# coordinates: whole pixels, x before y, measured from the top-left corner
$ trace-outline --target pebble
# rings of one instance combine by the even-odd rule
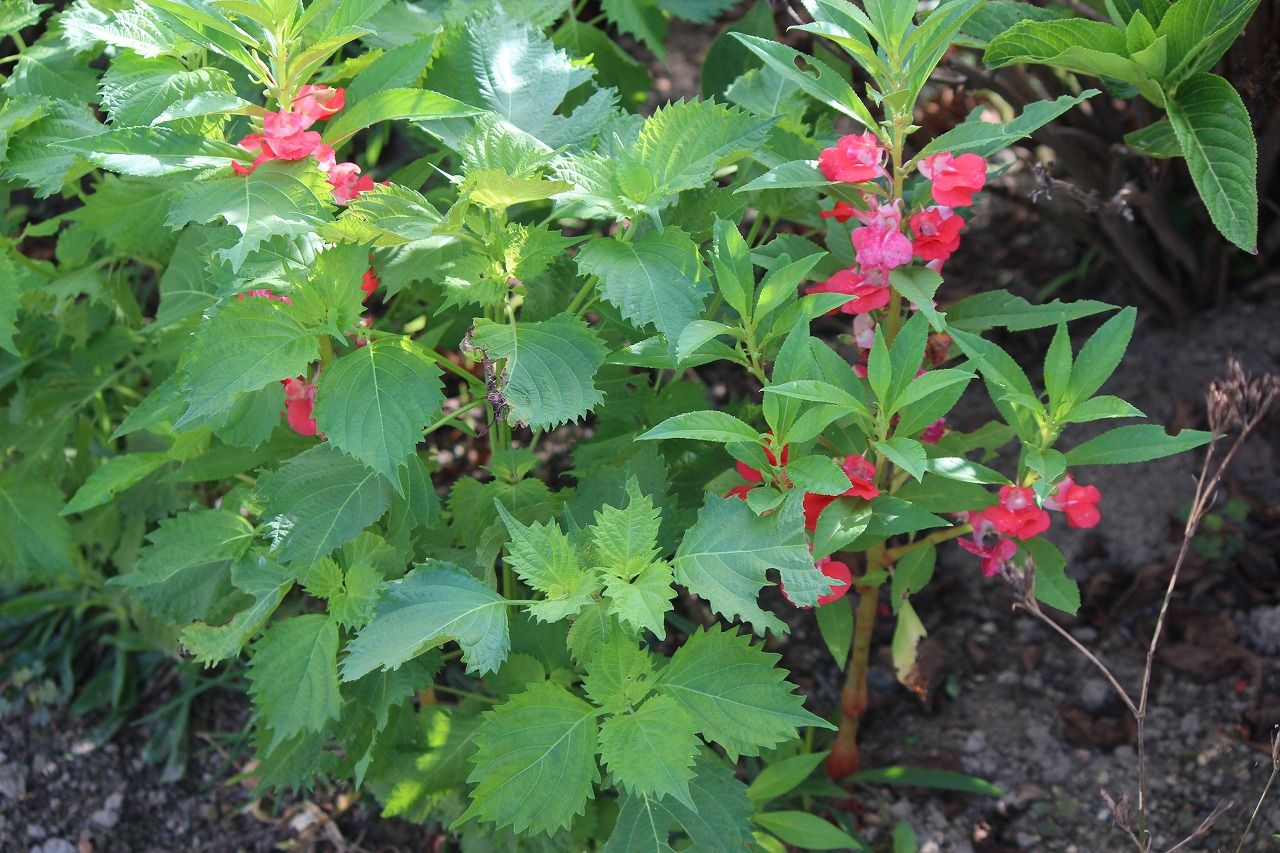
[[[1097,640],[1098,636],[1097,630],[1089,626],[1079,626],[1071,632],[1076,639],[1085,644],[1091,643]]]
[[[31,853],[78,853],[77,847],[67,840],[60,838],[54,838],[46,841],[41,845],[37,845],[31,849]]]
[[[20,800],[26,795],[26,780],[27,776],[25,768],[16,762],[0,764],[0,798],[15,800]]]
[[[1081,706],[1086,710],[1093,713],[1101,711],[1110,701],[1112,697],[1112,689],[1106,680],[1099,678],[1089,678],[1084,681],[1080,688],[1080,698]]]
[[[974,732],[969,735],[964,744],[964,751],[971,754],[979,753],[983,751],[987,748],[987,741],[983,732]]]
[[[123,796],[119,793],[113,793],[106,798],[102,807],[91,814],[90,821],[98,826],[109,829],[114,827],[119,821],[119,811],[123,803]]]

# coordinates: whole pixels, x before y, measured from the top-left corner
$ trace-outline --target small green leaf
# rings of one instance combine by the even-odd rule
[[[927,456],[924,446],[914,439],[896,437],[885,441],[878,441],[873,443],[873,447],[894,464],[918,481],[923,478],[926,468]]]
[[[763,769],[747,789],[747,795],[754,804],[762,805],[788,793],[808,778],[825,759],[829,752],[822,751],[797,755],[770,763]]]
[[[924,626],[910,603],[904,599],[898,606],[897,620],[892,642],[892,656],[898,681],[905,686],[909,683],[916,664],[917,650],[919,643],[927,634]]]
[[[1118,313],[1101,326],[1082,347],[1070,374],[1070,381],[1066,389],[1065,399],[1071,404],[1088,399],[1104,384],[1121,361],[1130,341],[1136,318],[1136,309],[1128,307]],[[1063,390],[1060,376],[1054,376],[1054,383],[1050,383],[1048,361],[1046,361],[1046,385],[1055,384],[1060,396]],[[1069,343],[1065,342],[1066,334],[1063,330],[1062,335],[1063,341],[1058,347],[1066,346],[1068,350],[1067,359],[1069,359]],[[1060,365],[1055,369],[1060,373],[1062,369]],[[1051,345],[1050,356],[1054,352]]]
[[[893,270],[889,276],[891,286],[919,308],[935,331],[944,332],[946,315],[938,311],[934,304],[934,297],[943,280],[940,274],[923,267],[909,266]]]
[[[788,476],[796,488],[807,493],[835,496],[844,494],[850,487],[849,477],[835,461],[826,456],[814,455],[789,461],[786,467]]]
[[[1073,615],[1077,613],[1081,605],[1080,591],[1077,582],[1065,574],[1066,560],[1058,548],[1046,539],[1038,538],[1022,543],[1022,547],[1026,549],[1035,565],[1034,592],[1037,599],[1045,604]]]
[[[814,612],[824,642],[837,665],[842,671],[846,665],[852,643],[854,616],[852,596],[846,596],[816,608]]]
[[[863,841],[815,815],[798,811],[773,811],[758,813],[754,818],[756,824],[771,832],[790,845],[806,850],[842,850],[871,851]]]
[[[580,566],[574,545],[555,523],[524,525],[514,518],[501,502],[495,500],[495,506],[511,537],[505,562],[533,589],[543,594],[547,599],[530,606],[529,612],[542,621],[556,621],[574,615],[591,602],[591,597],[599,588],[599,583]]]
[[[119,493],[132,487],[170,460],[167,453],[129,453],[109,459],[91,473],[85,482],[61,511],[61,515],[77,514],[109,502]]]
[[[983,780],[963,774],[949,771],[895,766],[863,770],[849,777],[846,782],[876,785],[883,784],[946,790],[978,794],[999,798],[1004,796],[1004,791]]]
[[[346,108],[327,125],[323,142],[334,147],[339,147],[358,132],[378,122],[394,120],[425,121],[472,116],[482,111],[437,92],[421,89],[400,88],[378,91]]]
[[[648,431],[638,436],[636,440],[690,439],[721,443],[740,442],[764,444],[764,437],[751,427],[735,417],[720,411],[694,411],[672,416]]]
[[[933,545],[922,547],[916,547],[904,554],[894,566],[893,570],[890,602],[896,614],[902,605],[910,595],[914,595],[924,588],[932,578],[936,562],[937,550]]]
[[[766,39],[735,32],[735,37],[762,60],[765,64],[796,84],[808,94],[826,105],[851,118],[872,132],[878,132],[878,125],[866,106],[841,75],[823,62],[770,39]],[[800,68],[797,61],[814,70],[815,74]]]
[[[1082,423],[1104,419],[1135,417],[1145,417],[1144,413],[1119,397],[1103,395],[1082,402],[1071,407],[1061,418],[1062,423]]]
[[[660,797],[669,796],[690,808],[694,808],[688,785],[694,775],[693,764],[700,745],[693,718],[677,700],[668,695],[657,695],[647,699],[635,709],[611,717],[600,727],[599,748],[602,762],[625,790],[633,794]]]

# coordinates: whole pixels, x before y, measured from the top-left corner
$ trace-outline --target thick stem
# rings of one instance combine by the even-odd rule
[[[867,679],[872,635],[877,611],[879,586],[858,586],[859,603],[856,611],[853,642],[846,671],[846,680],[841,692],[841,718],[837,735],[826,763],[829,776],[834,779],[841,779],[857,772],[860,766],[860,755],[857,743],[858,728],[868,706]],[[881,571],[885,561],[885,550],[882,544],[867,552],[867,574]]]

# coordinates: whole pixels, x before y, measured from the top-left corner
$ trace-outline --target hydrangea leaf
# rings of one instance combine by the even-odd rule
[[[760,633],[765,629],[783,633],[785,626],[777,617],[762,610],[756,602],[759,591],[768,581],[765,573],[772,568],[778,569],[791,600],[799,606],[814,606],[819,596],[829,592],[829,582],[815,567],[805,537],[800,492],[794,492],[779,509],[766,517],[758,517],[744,501],[708,494],[695,524],[687,531],[674,559],[676,580],[707,601],[715,611],[730,619],[739,618],[750,624]]]
[[[506,658],[510,646],[505,598],[457,565],[434,561],[417,568],[402,579],[387,585],[375,608],[373,617],[348,646],[342,669],[343,681],[353,681],[378,668],[395,668],[428,650],[454,640],[460,644],[468,671],[477,674],[496,671]]]
[[[758,755],[759,751],[795,737],[797,728],[804,726],[835,729],[830,723],[804,709],[804,698],[796,694],[785,680],[785,670],[775,666],[780,657],[751,644],[747,637],[717,627],[697,632],[673,655],[667,667],[660,672],[656,682],[657,693],[673,698],[693,716],[696,731],[722,747],[733,761],[740,755]]]
[[[268,750],[303,732],[321,732],[329,721],[340,719],[342,701],[339,689],[336,665],[339,629],[325,614],[309,614],[276,621],[255,645],[249,672],[250,689],[255,705],[273,735]]]
[[[386,478],[325,442],[292,458],[277,470],[262,477],[258,484],[259,493],[266,500],[266,514],[273,527],[275,553],[282,562],[309,566],[329,554],[339,546],[356,538],[363,530],[382,516],[391,505],[392,485]]]
[[[473,758],[474,769],[468,779],[473,785],[471,804],[460,820],[474,817],[525,834],[553,833],[570,826],[575,816],[582,814],[600,776],[595,759],[597,740],[596,709],[555,683],[539,683],[489,712],[472,738],[478,748]]]
[[[478,319],[471,336],[472,344],[486,352],[491,359],[502,359],[505,378],[502,390],[510,407],[509,422],[526,424],[532,428],[546,430],[583,417],[604,398],[594,384],[594,375],[603,363],[606,351],[598,337],[583,321],[566,313],[545,321],[507,325]]]
[[[247,176],[234,175],[192,182],[176,193],[166,224],[175,230],[191,222],[207,223],[220,218],[240,231],[241,238],[234,246],[216,252],[237,271],[251,253],[272,237],[306,235],[327,222],[332,202],[332,189],[324,173],[309,159],[295,162],[276,160],[263,163]]]
[[[385,476],[400,491],[399,470],[406,466],[428,423],[439,411],[443,400],[439,370],[418,344],[406,337],[388,337],[373,340],[325,366],[318,379],[314,415],[319,429],[332,444]]]
[[[693,764],[701,743],[696,734],[694,720],[677,700],[667,694],[649,697],[634,710],[612,716],[600,727],[599,742],[602,762],[625,790],[631,793],[659,797],[669,796],[689,808],[694,808],[688,785],[694,774]]]

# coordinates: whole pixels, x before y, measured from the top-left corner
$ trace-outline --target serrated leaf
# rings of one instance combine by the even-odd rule
[[[58,147],[73,152],[80,158],[102,168],[122,174],[143,177],[155,177],[178,172],[229,166],[233,162],[249,160],[249,155],[245,150],[214,139],[177,132],[166,127],[126,127],[58,143]],[[266,213],[260,209],[255,212],[261,217]],[[175,201],[183,201],[181,193]],[[208,221],[211,216],[199,221]]]
[[[1162,425],[1149,424],[1120,427],[1110,430],[1065,452],[1067,464],[1071,466],[1103,464],[1122,464],[1147,461],[1173,455],[1205,445],[1212,440],[1212,433],[1205,431],[1185,429],[1173,435],[1168,434]]]
[[[486,714],[483,722],[472,736],[477,748],[468,782],[475,785],[471,793],[471,804],[462,819],[475,816],[500,828],[510,825],[516,833],[550,834],[570,826],[576,816],[583,813],[599,775],[595,760],[597,736],[596,709],[554,683],[537,684]]]
[[[1086,89],[1079,95],[1064,95],[1052,100],[1039,101],[1028,104],[1017,117],[1005,124],[982,121],[983,110],[975,110],[960,124],[935,138],[916,155],[918,159],[943,151],[950,152],[957,156],[963,153],[973,153],[987,157],[1023,139],[1069,110],[1099,93],[1099,89]]]
[[[230,74],[221,69],[204,67],[189,70],[181,61],[171,57],[146,58],[127,53],[115,58],[100,84],[101,104],[115,127],[137,127],[151,124],[173,107],[198,96],[234,95],[234,84]],[[246,153],[242,150],[236,159],[246,159]]]
[[[320,431],[339,449],[359,460],[391,481],[399,493],[399,471],[406,466],[427,425],[439,412],[443,401],[439,367],[408,337],[387,337],[376,339],[327,364],[318,379],[314,415]]]
[[[739,109],[705,101],[680,101],[658,109],[644,123],[634,149],[637,160],[652,176],[656,187],[669,194],[702,186],[721,162],[737,153],[751,151],[762,142],[773,121],[761,120]]]
[[[874,133],[878,131],[878,125],[866,106],[840,74],[821,61],[775,41],[735,32],[734,37],[740,41],[766,64],[787,79],[795,83],[805,92],[827,106],[844,114]],[[811,69],[817,74],[801,69],[800,64]]]
[[[135,485],[170,460],[167,453],[141,453],[126,453],[112,458],[93,471],[68,503],[61,511],[62,515],[76,514],[109,502],[119,493]]]
[[[640,573],[659,556],[657,540],[661,523],[661,514],[655,507],[652,498],[642,493],[638,481],[632,477],[626,484],[626,505],[622,507],[607,505],[595,512],[595,523],[590,529],[591,540],[595,548],[596,568],[618,578],[629,579]]]
[[[658,694],[673,697],[693,718],[697,732],[720,745],[733,761],[740,755],[758,755],[759,751],[795,737],[798,727],[805,726],[834,729],[832,725],[805,710],[802,697],[792,692],[792,686],[785,681],[785,671],[776,666],[779,656],[752,645],[747,637],[716,628],[695,632],[674,654],[655,682]]]
[[[615,634],[595,648],[587,660],[587,674],[583,680],[583,687],[591,701],[603,708],[614,709],[639,704],[651,691],[650,679],[653,672],[653,658],[649,652],[641,647],[635,638]]]
[[[8,576],[22,582],[46,583],[54,575],[72,576],[75,572],[77,551],[70,524],[58,514],[64,500],[62,493],[52,484],[21,478],[11,472],[0,476],[0,508],[6,520],[0,527],[0,564],[9,569]]]
[[[105,131],[106,127],[98,122],[92,110],[85,105],[63,100],[50,100],[38,119],[33,121],[10,140],[3,166],[5,177],[35,189],[37,197],[44,198],[58,192],[66,181],[75,179],[91,171],[91,167],[79,160],[74,153],[55,147],[63,141]]]
[[[593,240],[577,254],[578,267],[583,273],[597,276],[601,280],[603,297],[618,308],[624,317],[639,328],[652,326],[666,338],[669,353],[675,357],[681,333],[692,323],[701,318],[711,288],[703,281],[697,246],[683,231],[668,227],[662,232],[652,232],[633,242],[617,240]]]
[[[622,33],[633,35],[660,59],[664,59],[667,28],[666,18],[653,0],[602,0],[601,7],[608,20]]]
[[[754,808],[746,795],[746,786],[735,778],[731,770],[705,751],[697,760],[694,777],[689,787],[694,809],[689,808],[671,798],[656,799],[651,797],[625,795],[613,832],[604,848],[604,853],[632,853],[637,850],[667,853],[675,849],[670,844],[670,833],[674,827],[688,838],[689,848],[708,853],[737,853],[750,847],[752,842],[750,817]]]
[[[554,523],[523,525],[499,502],[495,501],[495,506],[511,538],[505,562],[533,589],[543,594],[547,598],[529,607],[529,612],[541,621],[557,621],[573,615],[592,602],[591,597],[599,588],[599,583],[580,566],[575,547],[566,534]]]
[[[689,783],[694,775],[693,764],[700,745],[693,718],[676,699],[668,695],[657,695],[647,699],[638,707],[610,718],[599,729],[599,749],[602,763],[625,790],[634,795],[644,795],[659,798],[669,796],[691,809],[695,807],[689,792]]]
[[[666,632],[664,621],[666,613],[671,609],[670,603],[676,596],[673,571],[667,563],[655,562],[647,566],[635,579],[630,581],[615,577],[604,577],[604,595],[608,603],[608,613],[617,617],[637,631],[646,630],[653,632],[659,639],[665,638]]]
[[[505,380],[501,388],[510,406],[508,422],[525,424],[535,429],[550,429],[563,423],[582,418],[604,399],[592,380],[603,363],[606,349],[584,321],[567,314],[561,314],[549,320],[511,326],[478,319],[471,336],[473,345],[486,351],[490,358],[503,360]]]
[[[295,736],[308,732],[322,732],[327,723],[340,717],[342,700],[339,690],[336,663],[338,632],[336,625],[323,614],[308,614],[276,622],[254,646],[254,654],[249,667],[250,690],[256,708],[272,734],[270,749]]]
[[[927,457],[925,449],[921,443],[913,439],[902,437],[896,437],[880,442],[874,442],[873,447],[895,465],[918,481],[922,479],[925,472]]]
[[[980,293],[952,304],[946,314],[948,326],[976,333],[997,326],[1013,331],[1018,331],[1055,326],[1061,322],[1068,322],[1116,309],[1113,305],[1093,300],[1081,300],[1065,304],[1059,300],[1037,305],[1003,290]]]
[[[174,425],[178,428],[228,409],[240,394],[258,389],[270,383],[304,374],[319,354],[316,335],[301,327],[290,307],[269,299],[247,298],[226,303],[214,317],[197,331],[190,349],[182,386],[188,401],[188,409]]]
[[[41,96],[61,99],[78,104],[86,104],[96,100],[97,71],[89,67],[90,57],[78,55],[72,48],[55,40],[43,40],[22,50],[11,74],[1,87],[6,95],[12,98]]]
[[[236,658],[243,648],[265,624],[294,583],[294,577],[263,556],[249,555],[235,564],[231,573],[232,582],[237,589],[253,597],[253,604],[238,613],[224,625],[214,626],[198,621],[184,628],[179,640],[185,650],[206,667]]]
[[[240,232],[241,238],[233,247],[217,250],[216,255],[229,263],[233,271],[238,270],[249,255],[273,236],[305,236],[327,222],[332,203],[332,189],[324,173],[309,159],[295,162],[276,160],[263,163],[247,176],[234,175],[189,183],[176,193],[166,224],[171,228],[179,228],[190,222],[206,223],[221,218]]]
[[[1167,99],[1169,117],[1196,187],[1213,223],[1228,240],[1248,252],[1256,252],[1258,201],[1257,178],[1257,147],[1248,113],[1236,89],[1224,78],[1205,72],[1199,72],[1182,81]]]
[[[505,599],[465,570],[453,564],[435,561],[417,567],[401,580],[388,584],[376,606],[373,618],[347,646],[347,654],[342,664],[343,681],[353,681],[379,668],[393,669],[428,650],[453,640],[459,642],[468,671],[477,674],[498,671],[510,648]]]
[[[356,538],[363,530],[383,515],[391,504],[392,486],[387,479],[325,442],[293,457],[277,470],[261,477],[258,484],[258,492],[266,502],[266,516],[272,520],[275,554],[284,563],[313,564],[341,545]]]

